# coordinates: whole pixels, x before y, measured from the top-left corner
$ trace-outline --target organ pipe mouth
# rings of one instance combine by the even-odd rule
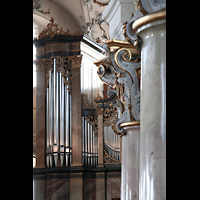
[[[120,128],[124,128],[128,126],[133,126],[140,125],[140,121],[132,121],[130,122],[125,122],[120,124]]]

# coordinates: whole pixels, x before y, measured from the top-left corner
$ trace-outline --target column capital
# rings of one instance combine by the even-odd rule
[[[82,55],[74,55],[72,56],[68,56],[68,64],[70,64],[72,68],[81,68]]]

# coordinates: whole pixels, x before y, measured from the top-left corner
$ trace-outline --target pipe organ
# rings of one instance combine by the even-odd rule
[[[36,48],[36,65],[37,75],[42,84],[37,86],[37,91],[38,101],[36,102],[39,109],[41,96],[40,93],[45,94],[45,100],[38,112],[37,117],[41,111],[44,121],[44,128],[41,127],[41,130],[45,130],[45,143],[42,144],[44,148],[40,146],[39,136],[36,142],[36,156],[41,156],[40,161],[45,158],[43,162],[46,168],[59,167],[82,166],[92,168],[102,165],[109,160],[116,162],[120,160],[120,141],[119,134],[115,127],[118,117],[117,111],[114,105],[117,100],[117,94],[110,92],[109,99],[102,99],[97,96],[93,101],[98,104],[97,109],[93,109],[85,95],[81,110],[80,75],[80,71],[82,56],[80,53],[80,45],[83,35],[78,32],[71,34],[69,31],[65,32],[55,24],[52,17],[46,29],[41,32],[38,39],[34,39],[33,42]],[[46,150],[40,155],[39,151],[40,147]],[[38,128],[41,122],[38,120],[36,124]],[[98,121],[99,114],[101,115],[100,121]],[[99,113],[96,111],[100,109]],[[37,158],[36,165],[37,167]]]
[[[47,27],[40,34],[38,39],[34,39],[33,42],[36,48],[36,61],[35,61],[37,73],[39,77],[40,81],[44,81],[45,83],[43,88],[38,86],[37,89],[38,101],[36,102],[39,106],[41,97],[39,95],[45,91],[45,103],[44,107],[45,115],[45,136],[45,164],[47,168],[56,167],[67,167],[71,165],[73,161],[73,134],[77,135],[79,134],[77,130],[73,131],[73,119],[72,108],[78,108],[79,99],[76,102],[77,95],[81,95],[76,91],[80,91],[80,78],[77,78],[80,73],[82,55],[80,55],[80,43],[84,35],[79,30],[73,34],[68,31],[64,32],[62,28],[58,28],[58,25],[54,23],[54,19],[52,17]],[[38,114],[43,108],[42,104],[40,110],[38,108]],[[75,115],[78,121],[78,112],[76,112]],[[37,127],[39,127],[39,123],[43,123],[38,121]],[[72,77],[74,76],[74,81],[73,83]],[[74,158],[75,164],[77,160]],[[75,155],[76,153],[78,148],[76,148]],[[80,121],[81,119],[81,113],[80,115]],[[81,101],[80,106],[81,108]]]

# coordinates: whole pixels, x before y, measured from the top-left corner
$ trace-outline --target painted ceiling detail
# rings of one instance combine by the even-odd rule
[[[47,10],[43,11],[43,3],[44,5],[46,1],[53,3],[58,4],[63,7],[66,11],[70,13],[79,25],[80,28],[84,33],[97,42],[105,42],[105,41],[110,39],[109,36],[109,26],[106,22],[106,21],[102,19],[102,14],[106,8],[110,1],[111,0],[57,0],[33,0],[33,10],[36,10],[43,14],[48,15],[50,16],[48,17],[53,17],[55,16],[51,16],[50,10]]]

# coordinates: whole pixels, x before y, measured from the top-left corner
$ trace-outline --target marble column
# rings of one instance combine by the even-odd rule
[[[99,108],[97,109],[98,119],[98,166],[96,167],[101,167],[105,166],[102,164],[104,163],[103,160],[103,110],[105,109],[101,108]]]
[[[160,12],[154,13],[140,18],[133,23],[132,30],[142,39],[141,58],[141,89],[140,120],[141,124],[140,135],[140,200],[166,200],[166,11],[162,11]]]
[[[36,168],[45,168],[45,71],[42,65],[42,63],[38,63],[38,65],[36,64],[37,74],[37,78],[36,97]]]
[[[70,166],[82,166],[82,135],[81,126],[82,122],[81,103],[81,97],[80,78],[80,72],[81,62],[82,56],[80,55],[78,56],[74,55],[76,56],[71,56],[67,57],[72,61],[72,71],[71,69],[72,75],[72,88],[71,92],[72,96],[72,104],[71,102],[72,108],[72,154],[72,165]]]
[[[140,121],[136,121],[132,122],[129,122],[123,123],[119,126],[126,130],[126,134],[122,137],[122,147],[121,176],[121,200],[139,200],[139,150],[140,144],[139,146],[140,126]]]

